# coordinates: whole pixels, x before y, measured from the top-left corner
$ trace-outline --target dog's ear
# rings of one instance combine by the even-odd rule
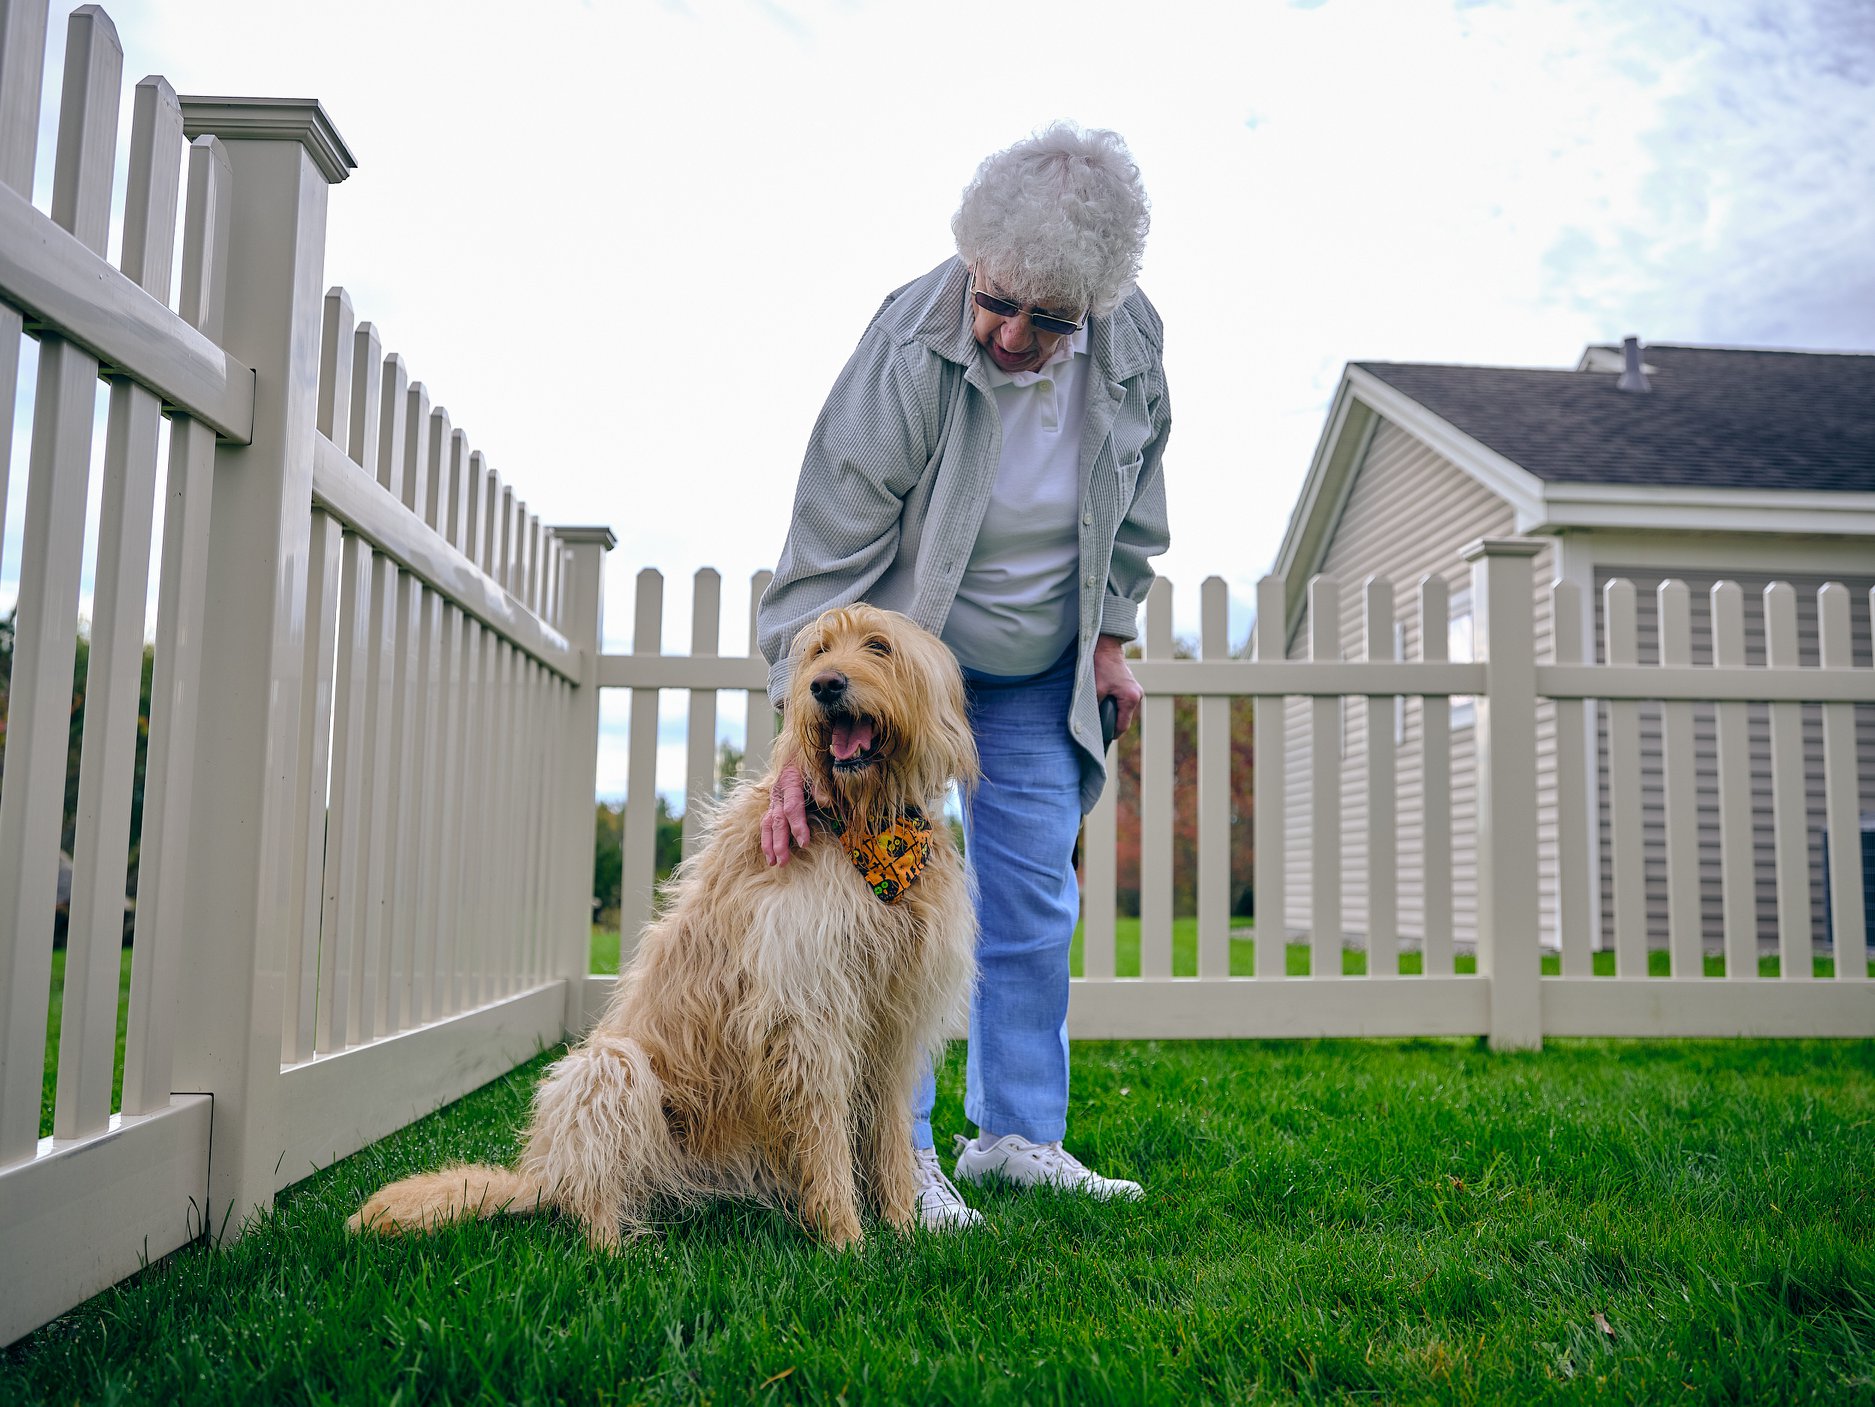
[[[945,743],[949,753],[949,777],[967,792],[980,780],[981,770],[974,735],[968,725],[961,675],[957,675],[955,685],[955,708],[945,710]]]

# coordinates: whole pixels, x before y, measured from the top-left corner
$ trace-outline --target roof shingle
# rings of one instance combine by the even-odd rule
[[[1652,390],[1644,395],[1615,390],[1616,374],[1605,372],[1374,362],[1354,363],[1532,474],[1546,481],[1802,491],[1875,492],[1875,354],[1842,354],[1659,345],[1643,348]]]

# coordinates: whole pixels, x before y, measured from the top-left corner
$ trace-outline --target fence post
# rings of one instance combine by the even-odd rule
[[[186,890],[175,1064],[176,1089],[214,1095],[209,1225],[238,1234],[249,1217],[271,1206],[284,1139],[280,1103],[284,973],[291,908],[295,795],[328,191],[355,163],[317,102],[272,99],[182,98],[186,134],[220,138],[229,161],[232,211],[222,344],[256,371],[252,443],[217,447],[207,552],[198,731],[192,787],[191,852]],[[289,1181],[308,1169],[279,1169]]]
[[[617,543],[608,527],[557,527],[552,530],[567,552],[560,627],[582,658],[581,679],[571,691],[564,734],[558,742],[557,789],[559,819],[554,829],[561,846],[559,873],[553,879],[555,895],[551,974],[567,978],[566,1031],[575,1036],[584,1028],[584,982],[591,969],[592,890],[599,713],[598,669],[601,655],[604,557]]]
[[[1540,953],[1538,932],[1534,611],[1534,558],[1543,545],[1530,539],[1479,539],[1461,553],[1471,565],[1476,656],[1486,667],[1486,691],[1477,698],[1475,721],[1478,810],[1478,972],[1490,981],[1489,1039],[1492,1049],[1536,1048],[1541,1046]]]

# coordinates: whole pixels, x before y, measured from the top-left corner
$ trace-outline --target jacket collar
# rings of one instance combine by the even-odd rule
[[[988,382],[981,369],[986,364],[971,331],[969,270],[960,258],[954,256],[903,290],[908,334],[940,356],[965,368],[969,380],[987,389]],[[1124,381],[1145,371],[1153,364],[1152,345],[1138,323],[1132,304],[1143,297],[1135,290],[1114,314],[1090,318],[1087,324],[1089,352],[1096,366],[1112,381]]]

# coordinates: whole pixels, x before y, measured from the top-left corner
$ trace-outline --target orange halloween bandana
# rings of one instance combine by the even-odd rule
[[[830,818],[833,830],[847,846],[850,858],[878,899],[888,904],[897,902],[919,877],[928,861],[932,825],[921,815],[913,813],[891,819],[881,830],[869,834],[849,836],[839,818]]]

